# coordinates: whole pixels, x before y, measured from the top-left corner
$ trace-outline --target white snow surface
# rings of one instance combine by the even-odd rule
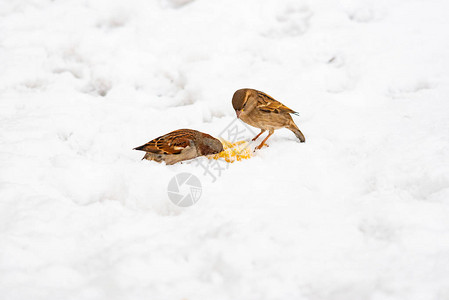
[[[341,1],[323,0],[157,0],[1,0],[0,13],[0,298],[5,300],[96,299],[262,300],[267,299],[354,300],[449,300],[449,17],[448,0],[345,0]],[[169,166],[141,160],[143,153],[131,149],[177,128],[192,128],[217,136],[236,118],[230,101],[235,90],[246,87],[262,90],[300,113],[294,119],[308,140],[303,145],[286,129],[278,130],[252,159],[231,164],[214,180],[195,161]],[[190,208],[177,207],[168,200],[167,187],[170,178],[183,171],[196,175],[202,183],[202,198]],[[242,135],[249,141],[253,134],[247,129]]]

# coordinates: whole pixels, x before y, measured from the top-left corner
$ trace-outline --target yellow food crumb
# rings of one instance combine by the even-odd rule
[[[234,143],[221,139],[220,140],[223,145],[224,151],[220,152],[220,153],[208,156],[209,159],[213,159],[218,160],[216,159],[224,158],[226,162],[232,163],[237,160],[238,161],[251,158],[252,154],[248,141],[238,141]]]

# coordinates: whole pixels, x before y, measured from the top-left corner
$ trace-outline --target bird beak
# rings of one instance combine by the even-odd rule
[[[237,119],[238,117],[239,119],[241,112],[240,110],[236,110]]]

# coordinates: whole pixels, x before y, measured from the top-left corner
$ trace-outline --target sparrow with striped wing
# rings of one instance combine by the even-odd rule
[[[292,131],[301,142],[305,142],[305,137],[294,122],[290,114],[296,114],[298,113],[289,108],[265,93],[252,89],[240,89],[235,92],[232,100],[232,104],[238,118],[250,125],[261,129],[261,132],[257,136],[253,138],[253,141],[257,139],[261,134],[268,130],[269,134],[256,149],[261,149],[264,145],[267,139],[273,134],[275,129],[286,128]]]
[[[183,161],[192,159],[201,156],[219,153],[223,150],[223,145],[219,140],[207,134],[191,129],[179,129],[154,139],[141,146],[134,148],[134,150],[139,150],[147,152],[142,159],[153,160],[160,163],[164,160],[167,165],[171,165]]]

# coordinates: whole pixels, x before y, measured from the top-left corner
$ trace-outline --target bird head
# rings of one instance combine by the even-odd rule
[[[224,150],[223,147],[222,143],[217,139],[207,134],[203,134],[203,141],[202,145],[199,146],[201,154],[204,155],[216,154],[221,152]]]
[[[249,102],[250,90],[248,89],[238,89],[234,94],[232,100],[232,104],[237,116],[237,118],[241,118],[242,115],[246,115],[251,110],[247,109],[250,107],[247,105]]]

